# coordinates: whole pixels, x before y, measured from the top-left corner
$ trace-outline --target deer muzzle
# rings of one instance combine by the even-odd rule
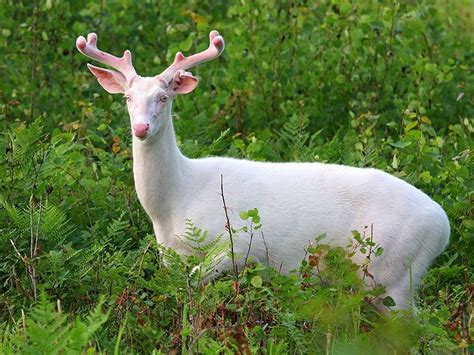
[[[134,135],[139,138],[145,138],[148,133],[150,127],[148,123],[134,123],[133,126]]]

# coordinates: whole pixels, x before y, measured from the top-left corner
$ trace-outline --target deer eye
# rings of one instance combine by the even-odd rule
[[[131,100],[131,96],[129,95],[124,95],[124,99],[127,101],[130,101]]]
[[[168,96],[167,95],[163,95],[159,97],[159,101],[164,102],[166,102],[168,100]]]

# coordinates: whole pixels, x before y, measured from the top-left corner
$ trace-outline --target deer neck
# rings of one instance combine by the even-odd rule
[[[133,136],[133,170],[136,190],[139,199],[142,205],[152,220],[154,225],[160,221],[168,220],[171,216],[171,212],[179,205],[183,191],[183,185],[187,159],[181,153],[177,145],[171,117],[171,103],[170,105],[168,115],[165,119],[164,125],[154,136],[150,137],[145,141],[141,141]]]

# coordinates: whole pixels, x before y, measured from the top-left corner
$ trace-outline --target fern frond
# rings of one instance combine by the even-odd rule
[[[74,228],[66,214],[56,206],[46,202],[44,205],[41,218],[41,225],[40,229],[43,235],[47,236],[48,240],[52,240],[57,243],[65,240],[74,232]],[[35,220],[38,221],[40,220],[39,216],[39,212],[38,207],[35,212]]]
[[[10,135],[10,139],[12,140],[13,144],[13,156],[15,161],[22,164],[30,160],[35,154],[37,150],[37,143],[41,138],[43,134],[43,128],[40,119],[36,119],[29,127],[22,126],[14,131],[13,135]]]
[[[275,327],[274,332],[275,334],[282,333],[286,335],[288,339],[292,340],[296,349],[298,353],[308,353],[307,341],[298,325],[297,320],[295,314],[288,312],[284,312],[286,313],[279,314],[277,326]]]
[[[208,249],[201,263],[202,266],[201,271],[201,278],[206,277],[212,273],[217,267],[228,253],[230,245],[230,240],[225,242],[221,242],[221,235],[212,242],[212,246],[208,248]]]
[[[52,303],[47,298],[45,293],[41,293],[38,305],[27,317],[26,323],[27,327],[27,341],[22,349],[22,353],[39,354],[43,353],[56,354],[67,347],[67,337],[64,336],[68,331],[70,327],[66,323],[67,316],[56,312]]]
[[[23,330],[17,329],[13,332],[9,339],[10,348],[16,353],[31,354],[52,354],[75,353],[82,353],[87,347],[94,333],[105,323],[108,318],[109,313],[103,313],[102,308],[104,301],[104,297],[100,300],[95,309],[91,311],[84,321],[77,317],[74,323],[68,322],[68,315],[57,311],[54,304],[48,300],[46,295],[43,291],[40,295],[39,302],[32,311],[27,314],[26,319],[26,328]]]
[[[29,226],[29,217],[27,213],[26,214],[24,210],[21,210],[18,208],[14,206],[9,204],[5,201],[3,201],[2,206],[6,212],[7,215],[10,221],[14,226],[15,227],[21,229],[25,228]]]
[[[102,297],[96,306],[89,314],[86,318],[84,322],[77,318],[75,323],[69,333],[70,342],[68,346],[69,347],[68,351],[71,351],[79,353],[85,348],[95,332],[100,329],[103,324],[107,321],[110,312],[103,313],[102,308],[105,301],[105,297]]]
[[[203,244],[209,239],[208,232],[196,227],[191,220],[185,220],[186,227],[184,233],[180,236],[179,236],[182,242],[193,250],[200,253],[207,253],[218,244],[222,241],[222,235],[218,236],[206,244]]]
[[[12,225],[7,233],[10,237],[14,236],[15,240],[19,237],[28,238],[32,234],[31,228],[33,228],[33,233],[37,232],[39,222],[40,239],[55,245],[62,242],[70,236],[74,232],[74,227],[71,223],[65,212],[48,202],[41,202],[34,207],[32,222],[31,219],[31,212],[26,209],[21,209],[3,201],[2,205],[10,222]]]
[[[128,220],[123,220],[125,213],[126,212],[122,212],[118,219],[114,219],[111,224],[107,227],[107,236],[110,238],[114,238],[121,239],[125,237],[130,226],[130,224]]]
[[[184,266],[184,264],[179,254],[178,254],[171,248],[163,248],[162,251],[162,256],[164,264],[170,269],[182,269]]]
[[[315,147],[315,138],[321,133],[320,131],[310,136],[308,131],[309,119],[306,115],[302,115],[294,114],[289,121],[285,123],[282,129],[279,133],[279,138],[282,140],[289,150],[289,158],[294,161],[304,161],[313,160],[313,151]]]

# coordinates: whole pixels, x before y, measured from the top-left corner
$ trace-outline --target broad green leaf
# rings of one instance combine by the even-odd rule
[[[258,288],[262,287],[263,281],[261,277],[261,276],[256,275],[258,276],[253,276],[251,280],[251,284],[255,287]]]

